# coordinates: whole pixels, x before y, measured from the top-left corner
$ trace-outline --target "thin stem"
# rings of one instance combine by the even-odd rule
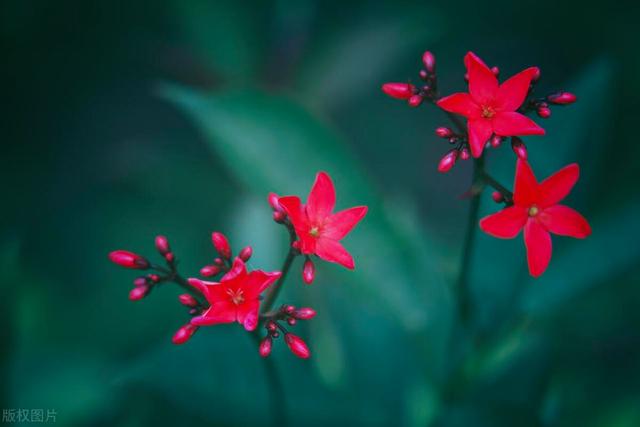
[[[298,254],[297,250],[291,246],[296,239],[296,234],[292,227],[288,227],[290,238],[289,251],[281,269],[281,275],[274,285],[269,288],[263,302],[261,312],[266,314],[271,309],[278,296],[282,286],[285,281],[293,261]]]
[[[268,393],[270,401],[269,405],[273,412],[273,426],[282,427],[286,427],[288,424],[286,406],[286,396],[283,385],[276,366],[273,359],[268,357],[264,359],[264,365],[267,383],[269,385],[269,389]],[[261,338],[256,334],[251,334],[255,341],[259,343]]]
[[[501,184],[491,176],[485,171],[481,169],[480,173],[480,177],[484,183],[489,185],[502,194],[505,199],[505,202],[509,205],[513,204],[513,193]]]
[[[456,289],[458,297],[459,312],[463,325],[467,325],[470,317],[471,306],[468,285],[468,280],[472,254],[472,250],[475,239],[476,232],[479,213],[480,194],[473,194],[469,208],[466,232],[464,239],[459,275],[456,284]],[[484,172],[484,157],[474,159],[473,181],[475,184]]]
[[[206,305],[202,298],[202,294],[192,287],[185,278],[184,278],[175,270],[171,271],[161,266],[155,264],[150,267],[166,275],[166,280],[177,284],[196,299],[202,306]]]

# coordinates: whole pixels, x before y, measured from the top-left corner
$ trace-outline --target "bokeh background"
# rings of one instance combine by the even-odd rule
[[[0,7],[4,118],[0,175],[3,197],[0,236],[2,347],[0,354],[2,408],[54,408],[60,425],[269,425],[275,420],[274,401],[290,425],[443,426],[640,426],[640,311],[637,131],[638,103],[637,6],[627,3],[475,1],[398,2],[244,1],[4,1]],[[424,49],[436,52],[442,90],[447,93],[464,89],[462,56],[471,49],[508,76],[532,64],[542,67],[541,93],[562,89],[576,92],[580,102],[543,121],[548,136],[526,138],[533,166],[540,178],[573,161],[581,163],[582,178],[567,202],[588,217],[595,232],[587,241],[554,238],[554,258],[544,277],[533,281],[526,273],[522,240],[500,241],[478,233],[470,275],[472,330],[460,328],[452,288],[457,275],[469,201],[460,198],[470,184],[470,161],[442,176],[434,168],[448,145],[433,135],[433,127],[447,122],[443,113],[430,106],[412,109],[380,93],[381,82],[416,80]],[[297,263],[281,300],[315,307],[320,315],[295,330],[309,342],[314,356],[307,362],[294,358],[279,341],[272,357],[285,392],[274,396],[254,344],[237,324],[202,329],[183,347],[170,344],[172,333],[188,319],[171,285],[134,304],[126,298],[135,274],[108,263],[107,252],[121,247],[152,256],[154,235],[167,234],[185,275],[193,275],[214,257],[210,231],[225,231],[236,249],[251,243],[254,248],[253,268],[278,269],[286,247],[286,232],[271,221],[266,193],[306,194],[318,169],[328,171],[336,182],[339,208],[367,203],[370,213],[345,242],[358,264],[353,274],[333,265],[319,264],[316,284],[303,287]],[[488,152],[488,168],[510,185],[515,157],[507,146]],[[480,206],[484,214],[497,209],[486,191]]]

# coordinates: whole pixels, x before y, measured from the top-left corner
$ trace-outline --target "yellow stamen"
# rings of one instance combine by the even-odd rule
[[[227,289],[227,294],[231,297],[231,301],[236,305],[244,304],[245,298],[243,294],[243,290],[241,289],[234,291],[231,289]]]
[[[316,237],[316,239],[319,235],[319,228],[317,227],[312,227],[309,233],[312,237]]]
[[[483,118],[488,118],[486,119],[492,118],[495,114],[495,113],[494,109],[488,106],[482,106],[482,110],[481,115]]]
[[[539,212],[539,208],[535,205],[533,205],[529,208],[528,213],[528,214],[531,218],[532,217],[536,216]]]

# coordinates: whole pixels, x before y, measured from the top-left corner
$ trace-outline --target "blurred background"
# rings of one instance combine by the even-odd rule
[[[638,157],[635,126],[640,109],[635,4],[588,5],[579,1],[405,2],[254,1],[59,2],[3,1],[1,15],[4,128],[0,169],[4,198],[0,234],[2,349],[0,359],[2,409],[52,409],[60,425],[272,425],[275,403],[291,425],[442,426],[640,426],[640,331]],[[380,85],[388,81],[417,81],[421,55],[427,48],[436,54],[442,93],[464,90],[462,56],[471,49],[491,65],[499,65],[503,79],[532,64],[542,67],[541,94],[564,88],[578,94],[579,102],[539,121],[547,130],[547,137],[525,137],[534,169],[540,179],[571,162],[580,162],[582,177],[566,202],[589,218],[594,234],[585,241],[554,237],[554,257],[545,275],[533,281],[526,272],[522,239],[496,240],[478,232],[470,274],[471,330],[460,328],[452,287],[458,275],[469,201],[460,198],[470,184],[471,162],[462,162],[446,175],[436,173],[436,163],[449,147],[433,135],[434,127],[447,123],[444,114],[428,104],[414,110],[381,94]],[[357,261],[355,273],[320,262],[314,286],[302,286],[298,259],[280,301],[317,308],[318,318],[294,329],[309,343],[314,356],[307,362],[293,357],[280,340],[272,357],[286,392],[274,397],[253,340],[236,324],[201,329],[186,346],[174,346],[169,339],[189,317],[176,298],[180,290],[169,285],[136,303],[126,299],[135,274],[108,263],[107,252],[125,248],[154,258],[153,237],[167,234],[186,277],[214,258],[210,232],[227,232],[234,249],[253,244],[252,268],[278,269],[286,249],[287,232],[272,222],[266,192],[306,195],[318,170],[328,170],[336,183],[339,209],[367,203],[370,213],[344,242]],[[508,145],[488,152],[488,169],[510,187],[515,159]],[[482,215],[497,210],[487,190],[481,201]]]

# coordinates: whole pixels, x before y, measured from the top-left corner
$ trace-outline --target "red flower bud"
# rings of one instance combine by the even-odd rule
[[[148,261],[143,257],[137,254],[128,251],[122,250],[117,250],[109,253],[109,259],[114,263],[119,265],[123,267],[135,269],[148,269],[150,265]]]
[[[160,277],[156,274],[149,274],[146,276],[148,280],[154,283],[158,283],[160,281]]]
[[[177,330],[172,339],[172,342],[177,345],[183,344],[189,340],[198,329],[198,327],[191,324],[186,324]]]
[[[527,151],[526,147],[520,138],[512,137],[511,142],[512,149],[519,159],[527,161]]]
[[[537,115],[542,118],[547,118],[551,116],[551,109],[547,107],[542,107],[542,106],[537,108]]]
[[[296,310],[293,314],[294,317],[301,320],[307,320],[311,319],[317,315],[315,314],[317,314],[315,310],[309,307],[304,307]]]
[[[284,222],[286,218],[286,214],[284,212],[278,211],[274,211],[273,214],[273,219],[276,223],[280,223]]]
[[[497,203],[502,203],[504,200],[503,194],[497,191],[494,191],[492,194],[492,199]]]
[[[291,317],[287,319],[287,323],[291,326],[293,326],[297,323],[297,319],[293,317]]]
[[[315,268],[313,262],[309,259],[307,259],[304,264],[302,273],[303,281],[307,284],[312,284],[314,280],[315,274]]]
[[[225,235],[219,232],[213,232],[212,235],[212,242],[214,246],[217,251],[223,258],[227,259],[231,259],[231,249],[228,241]]]
[[[291,305],[283,305],[281,309],[282,312],[288,314],[293,314],[295,310],[295,306]]]
[[[160,235],[155,237],[155,244],[156,248],[161,255],[164,255],[170,251],[170,247],[168,241],[168,239],[164,236]]]
[[[270,332],[272,333],[276,331],[277,330],[277,326],[274,321],[269,321],[266,326],[266,329]]]
[[[432,74],[435,70],[436,64],[435,56],[429,51],[427,51],[423,54],[422,59],[423,63],[427,72]]]
[[[422,103],[423,99],[424,98],[420,95],[416,94],[417,95],[412,95],[408,100],[408,105],[411,107],[417,107]]]
[[[500,72],[499,67],[495,66],[491,67],[491,72],[497,77],[498,77]]]
[[[200,269],[200,275],[205,277],[209,277],[217,275],[220,271],[221,270],[219,266],[215,265],[206,265]]]
[[[218,257],[214,259],[214,264],[218,265],[219,266],[224,266],[224,261],[220,258]]]
[[[454,149],[449,151],[440,161],[438,165],[438,171],[442,173],[446,173],[452,168],[456,161],[458,156],[458,150]]]
[[[532,77],[532,83],[534,83],[538,81],[540,79],[541,73],[540,69],[537,67],[535,67],[535,71]]]
[[[415,91],[415,86],[407,83],[387,83],[382,85],[382,91],[389,96],[396,99],[408,99],[412,96]]]
[[[148,279],[146,276],[142,276],[137,278],[133,281],[134,286],[144,286],[148,284]]]
[[[238,256],[241,259],[245,262],[249,260],[251,258],[252,254],[252,248],[251,246],[247,246],[241,250]]]
[[[495,148],[499,147],[501,145],[502,141],[502,137],[498,135],[493,135],[490,141],[490,145]]]
[[[129,299],[132,301],[136,301],[141,299],[145,297],[147,294],[150,288],[148,285],[143,285],[141,286],[137,286],[132,289],[131,290],[129,294]]]
[[[451,129],[447,127],[439,127],[435,129],[435,134],[439,137],[443,138],[447,138],[451,137],[453,133]]]
[[[305,342],[300,338],[290,333],[285,333],[285,340],[288,346],[292,353],[298,357],[305,359],[309,358],[311,354]]]
[[[178,296],[180,303],[188,307],[195,307],[199,305],[197,301],[192,295],[188,294],[182,294]]]
[[[172,264],[175,260],[175,257],[173,252],[169,252],[164,255],[164,256],[167,262]]]
[[[574,103],[577,99],[576,95],[572,93],[566,92],[558,92],[547,96],[547,100],[553,104],[566,105]]]
[[[420,70],[419,75],[422,80],[427,80],[429,76],[428,72],[425,70]]]
[[[464,160],[468,160],[471,156],[470,157],[470,152],[468,148],[465,147],[460,150],[460,159]]]
[[[295,240],[297,241],[292,242],[291,246],[295,249],[300,250],[301,242],[299,240]]]
[[[282,212],[283,210],[278,201],[279,197],[278,195],[272,192],[268,194],[268,201],[270,205],[274,211]]]
[[[270,355],[272,348],[272,338],[269,336],[267,336],[261,340],[259,347],[259,353],[261,357],[267,357]]]

